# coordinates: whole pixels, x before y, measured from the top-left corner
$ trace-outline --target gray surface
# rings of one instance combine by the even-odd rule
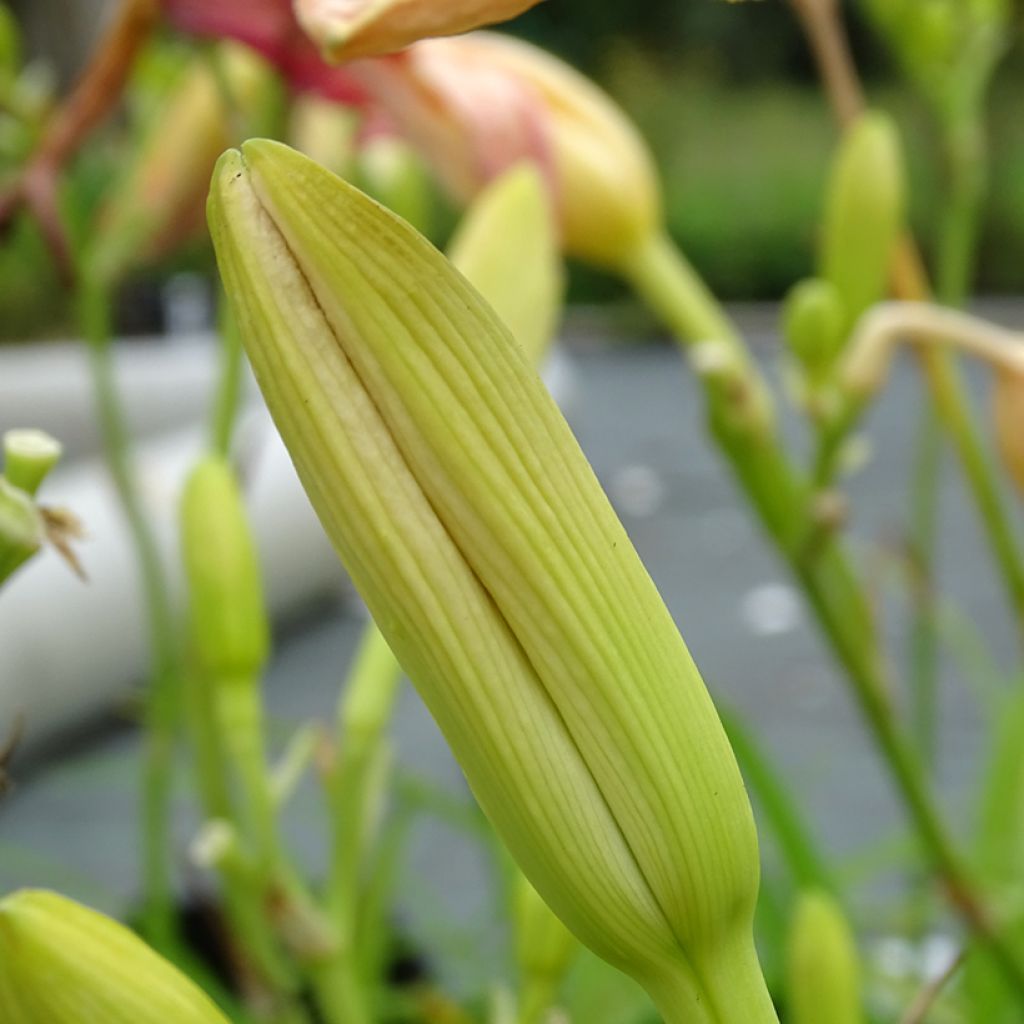
[[[717,700],[738,708],[775,757],[829,849],[842,856],[853,856],[898,833],[899,815],[851,704],[775,558],[756,533],[722,464],[705,441],[696,389],[674,350],[664,345],[616,348],[591,343],[573,347],[576,376],[573,421],[578,435],[674,614]],[[123,909],[135,893],[135,797],[138,738],[123,730],[60,752],[28,775],[0,813],[0,892],[19,884],[52,885],[112,910]],[[492,961],[490,915],[485,857],[474,843],[451,827],[427,821],[417,831],[404,866],[399,893],[403,916],[419,938],[457,950],[448,967],[465,980]],[[885,584],[876,547],[899,534],[919,400],[914,374],[905,362],[871,422],[875,457],[853,482],[852,538],[861,568],[875,580],[884,597],[894,659],[902,658],[903,612],[896,582]],[[318,608],[282,636],[267,685],[279,733],[308,718],[328,718],[359,628],[358,609]],[[948,464],[942,498],[942,581],[964,620],[980,629],[1008,665],[1013,651],[1009,619],[965,494]],[[978,706],[955,659],[943,658],[942,797],[962,821],[979,753]],[[416,695],[407,691],[397,719],[396,744],[402,769],[462,796],[460,776]],[[289,836],[314,870],[322,862],[323,822],[315,788],[303,788],[288,811]],[[183,803],[179,832],[179,853],[194,827]]]

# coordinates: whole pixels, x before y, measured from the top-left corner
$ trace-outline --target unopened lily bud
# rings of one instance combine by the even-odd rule
[[[42,483],[61,457],[62,447],[56,439],[43,431],[22,429],[7,431],[3,437],[4,465],[4,476],[11,485],[26,492],[30,497],[34,497]]]
[[[358,113],[334,102],[312,94],[296,96],[292,102],[289,119],[289,141],[297,149],[327,168],[344,176],[348,176],[356,153],[356,137],[358,126]]]
[[[320,47],[326,59],[334,62],[394,52],[427,37],[456,35],[487,25],[509,20],[536,4],[539,0],[295,0],[295,11],[301,25]]]
[[[903,225],[904,207],[904,179],[898,132],[888,115],[871,112],[864,115],[848,129],[842,140],[830,177],[822,236],[821,276],[835,287],[842,299],[845,314],[844,329],[847,333],[866,309],[884,297],[896,242]]]
[[[523,349],[531,364],[539,365],[555,333],[562,303],[563,273],[552,206],[539,171],[526,163],[515,167],[486,188],[473,203],[460,224],[447,250],[449,259],[478,290]]]
[[[864,1024],[860,986],[860,965],[854,937],[840,907],[829,894],[814,891],[803,894],[798,902],[789,942],[787,977],[788,1013],[786,1020],[795,1024]]]
[[[233,122],[237,119],[251,123],[272,79],[267,65],[244,46],[223,42],[216,51],[217,72],[206,56],[198,56],[184,72],[183,78],[154,117],[142,146],[110,193],[111,198],[100,212],[95,242],[89,260],[91,273],[100,281],[115,281],[138,262],[158,259],[202,225],[203,202],[212,169],[221,151],[238,137]]]
[[[831,368],[842,347],[844,336],[845,318],[842,299],[834,285],[824,280],[813,278],[801,282],[793,288],[786,300],[783,316],[785,336],[789,349],[812,378],[819,378]]]
[[[524,159],[533,159],[548,175],[567,253],[613,270],[621,269],[627,256],[660,227],[661,196],[653,161],[641,137],[625,115],[603,91],[562,61],[525,42],[481,31],[458,39],[422,41],[394,59],[354,65],[352,70],[412,141],[419,146],[457,197],[466,201],[490,179]]]
[[[6,1024],[83,1024],[88,1021],[110,1024],[228,1024],[213,1002],[191,981],[124,926],[73,901],[47,891],[23,890],[0,900],[0,1018]]]
[[[738,768],[711,700],[672,619],[560,413],[520,348],[471,286],[414,230],[342,181],[280,144],[259,140],[223,157],[214,176],[209,213],[218,260],[260,386],[314,506],[382,632],[443,730],[478,800],[533,885],[580,939],[645,984],[670,1024],[732,1019],[758,1024],[776,1021],[751,941],[760,864],[752,815]]]
[[[269,647],[269,631],[257,556],[245,509],[233,470],[224,458],[208,455],[194,468],[185,486],[181,509],[182,549],[190,595],[191,643],[198,669],[212,678],[254,678],[262,669]]]
[[[993,410],[996,440],[1001,457],[1007,471],[1019,489],[1024,493],[1024,374],[1005,370],[996,371],[993,398]]]

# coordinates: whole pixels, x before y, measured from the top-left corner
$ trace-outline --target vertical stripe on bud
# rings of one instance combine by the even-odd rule
[[[225,1024],[227,1020],[194,983],[161,957],[124,926],[84,906],[51,892],[24,890],[0,900],[0,1019],[6,1024],[83,1024],[88,1021],[106,1024]]]
[[[1019,489],[1024,493],[1024,374],[1008,370],[997,370],[994,377],[993,411],[995,434],[999,452],[1006,470]]]
[[[678,631],[560,413],[521,350],[476,292],[422,237],[351,187],[282,145],[259,140],[223,157],[211,188],[210,218],[218,260],[264,395],[320,517],[383,633],[431,708],[486,812],[539,892],[583,941],[646,984],[671,1023],[742,1019],[751,1024],[775,1020],[752,946],[751,925],[759,874],[756,838],[748,800],[720,721]]]
[[[841,296],[846,314],[845,331],[849,331],[863,312],[885,296],[895,243],[903,226],[905,189],[901,150],[897,127],[886,114],[870,112],[861,116],[844,134],[832,168],[826,200],[821,249],[821,276],[833,285]]]
[[[788,1013],[786,1020],[792,1024],[864,1024],[860,987],[860,965],[854,937],[840,907],[830,895],[819,891],[808,891],[798,901],[790,937],[788,956]]]

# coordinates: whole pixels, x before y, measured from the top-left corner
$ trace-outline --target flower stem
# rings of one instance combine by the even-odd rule
[[[87,344],[95,398],[107,463],[135,550],[148,620],[150,651],[150,676],[145,708],[146,746],[142,782],[142,866],[145,901],[142,922],[146,936],[154,945],[166,947],[173,941],[175,931],[171,866],[170,819],[174,751],[176,740],[181,669],[177,640],[177,627],[159,549],[143,509],[132,468],[129,433],[116,384],[112,355],[109,297],[105,289],[83,278],[79,291],[78,311],[82,332]]]
[[[912,746],[898,727],[888,702],[889,689],[868,600],[839,541],[828,532],[815,535],[811,502],[812,491],[795,470],[772,429],[766,429],[763,416],[753,423],[735,415],[744,392],[762,395],[768,392],[754,364],[746,356],[736,361],[748,378],[721,390],[704,378],[711,430],[775,544],[790,565],[846,674],[864,719],[876,743],[928,859],[945,884],[949,900],[963,920],[992,955],[1024,1004],[1024,968],[1016,955],[992,927],[932,797]],[[639,292],[672,327],[685,349],[708,338],[706,328],[718,324],[730,348],[743,348],[739,335],[706,288],[694,286],[694,272],[666,238],[659,236],[629,255],[624,270]]]

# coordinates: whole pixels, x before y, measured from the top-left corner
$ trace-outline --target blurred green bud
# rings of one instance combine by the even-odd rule
[[[13,486],[4,478],[0,478],[0,583],[5,580],[42,548],[46,535],[45,527],[42,517],[31,498],[25,491]]]
[[[516,959],[520,977],[520,1001],[518,1024],[536,1024],[550,1008],[575,954],[581,949],[576,939],[523,875],[516,872],[514,883],[514,918]]]
[[[227,1019],[193,982],[156,953],[123,925],[55,893],[25,889],[0,900],[0,1019],[6,1024],[87,1024],[227,1024]]]
[[[393,135],[379,135],[368,140],[358,148],[356,162],[356,178],[366,192],[424,233],[429,233],[432,226],[435,198],[432,185],[426,166],[415,150],[405,141]]]
[[[754,820],[734,757],[707,691],[676,627],[560,413],[517,343],[463,276],[409,226],[312,162],[278,143],[257,140],[223,156],[213,180],[209,213],[218,260],[260,386],[315,508],[379,627],[438,721],[484,810],[538,892],[582,941],[645,984],[670,1024],[696,1024],[718,1018],[772,1024],[777,1020],[753,948],[752,921],[760,876]]]
[[[824,280],[813,278],[798,283],[787,296],[783,312],[783,331],[789,348],[811,378],[819,378],[831,368],[843,345],[846,319],[841,295],[833,284]]]
[[[846,131],[833,165],[828,185],[822,237],[820,276],[833,285],[841,297],[845,313],[844,334],[848,332],[865,310],[884,297],[896,242],[904,225],[904,177],[898,132],[892,120],[884,113],[870,112],[865,114]]]
[[[222,457],[206,456],[193,470],[185,486],[181,508],[182,549],[190,598],[190,622],[193,653],[200,671],[212,678],[255,678],[263,667],[269,648],[269,632],[257,555],[242,498],[232,467]]]
[[[4,465],[4,476],[11,485],[26,492],[30,497],[34,497],[45,478],[57,463],[62,453],[62,447],[56,439],[43,431],[22,429],[7,431],[3,437]]]
[[[864,1024],[860,987],[860,965],[854,937],[839,905],[829,894],[818,891],[803,893],[798,901],[789,941],[787,979],[787,1024]]]
[[[479,291],[524,350],[531,363],[539,365],[555,333],[561,309],[563,289],[563,270],[553,210],[541,175],[534,165],[520,164],[486,187],[474,200],[448,248],[449,259]]]

